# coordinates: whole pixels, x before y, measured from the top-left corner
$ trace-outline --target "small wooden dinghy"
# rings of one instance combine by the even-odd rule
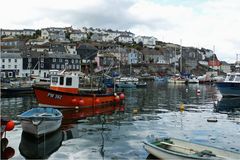
[[[226,160],[224,159],[232,160],[230,159],[235,160],[240,159],[240,154],[238,153],[224,150],[213,147],[192,143],[186,141],[173,138],[165,138],[161,139],[157,139],[156,141],[152,142],[144,142],[144,147],[146,151],[160,159],[176,159],[180,160],[182,159],[186,160],[190,159],[211,160]]]
[[[35,135],[38,136],[52,132],[56,130],[60,127],[62,120],[62,114],[59,110],[52,108],[33,108],[17,116],[20,118],[22,127],[24,131]]]

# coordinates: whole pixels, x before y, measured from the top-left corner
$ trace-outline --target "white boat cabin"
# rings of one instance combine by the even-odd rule
[[[80,83],[82,79],[82,77],[78,75],[74,74],[62,74],[58,75],[55,75],[51,76],[51,81],[50,88],[57,91],[61,91],[71,93],[78,93],[78,89],[80,85]]]
[[[240,83],[240,73],[228,73],[224,81],[224,82],[235,83]]]

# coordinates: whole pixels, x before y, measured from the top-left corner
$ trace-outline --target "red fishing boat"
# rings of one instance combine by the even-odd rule
[[[37,100],[40,106],[46,107],[63,108],[90,108],[94,110],[100,107],[108,105],[113,105],[115,106],[123,104],[124,95],[121,91],[117,93],[113,91],[109,92],[107,90],[101,89],[100,85],[96,85],[98,83],[93,83],[91,79],[87,81],[91,82],[91,85],[88,85],[89,88],[82,88],[86,85],[83,81],[83,78],[78,75],[71,73],[60,73],[62,74],[52,75],[51,78],[51,83],[49,88],[33,86],[34,92]],[[98,88],[93,88],[94,84],[96,87]]]

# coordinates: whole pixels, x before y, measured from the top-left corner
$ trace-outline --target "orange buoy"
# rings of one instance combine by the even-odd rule
[[[12,120],[11,120],[7,122],[5,130],[8,131],[10,131],[14,128],[15,124]]]
[[[122,92],[119,97],[120,97],[120,100],[122,100],[126,97],[125,96]]]

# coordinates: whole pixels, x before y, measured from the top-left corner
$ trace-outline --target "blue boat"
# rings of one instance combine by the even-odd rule
[[[232,72],[234,73],[228,73],[224,81],[222,82],[216,82],[216,86],[217,86],[223,97],[229,97],[240,96],[240,73],[236,72]]]
[[[62,114],[59,110],[52,108],[33,108],[17,116],[20,118],[23,131],[39,136],[52,132],[56,130],[60,127],[62,120]]]

